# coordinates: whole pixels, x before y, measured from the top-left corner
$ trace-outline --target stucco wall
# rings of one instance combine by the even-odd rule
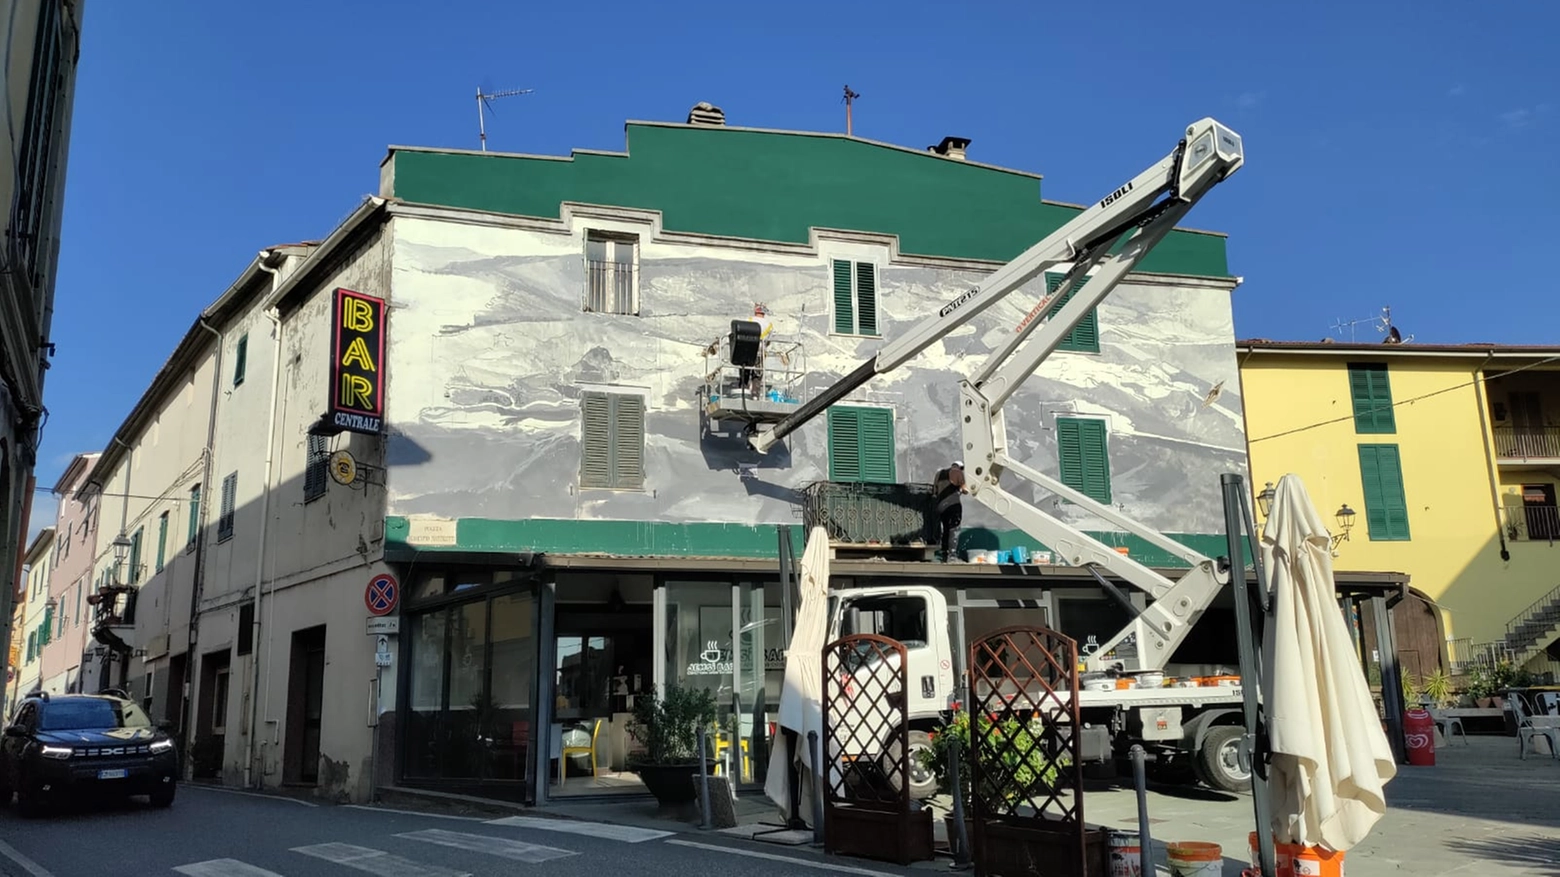
[[[87,457],[76,478],[65,486],[65,492],[59,499],[56,521],[56,563],[51,574],[49,590],[68,617],[64,633],[45,649],[43,671],[46,683],[66,674],[59,690],[76,678],[91,625],[92,608],[84,599],[93,590],[93,563],[97,549],[98,533],[96,509],[102,498],[95,495],[82,499],[78,494],[97,455]],[[60,547],[68,540],[68,548]]]
[[[879,263],[879,328],[891,339],[982,278],[983,270],[893,264],[885,243],[824,239],[812,253],[658,242],[643,224],[575,219],[571,234],[402,218],[397,220],[389,379],[389,514],[509,519],[546,518],[794,523],[794,490],[827,476],[827,430],[821,417],[763,458],[747,450],[739,435],[702,437],[698,393],[707,362],[701,352],[761,300],[772,309],[777,334],[798,335],[805,342],[811,389],[818,390],[872,354],[882,341],[831,335],[829,257],[847,257]],[[1016,456],[1056,475],[1054,417],[1070,411],[1107,417],[1114,499],[1129,514],[1162,531],[1216,533],[1222,528],[1217,475],[1244,469],[1245,455],[1228,283],[1137,276],[1100,306],[1101,354],[1057,353],[1008,406],[1008,429]],[[898,480],[924,481],[956,454],[956,379],[1006,338],[1037,298],[1020,293],[907,364],[869,384],[852,399],[895,407]],[[579,490],[579,392],[583,383],[633,387],[647,396],[646,491],[639,493]],[[585,227],[639,231],[642,314],[636,317],[581,312]],[[1112,528],[1067,506],[1059,512],[1089,530]],[[966,525],[1008,526],[967,505]],[[738,463],[757,462],[757,479],[740,479]],[[1222,383],[1222,394],[1211,407],[1201,404],[1211,388]]]

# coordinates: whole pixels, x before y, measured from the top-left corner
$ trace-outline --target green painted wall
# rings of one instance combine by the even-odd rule
[[[896,234],[904,254],[1009,261],[1075,215],[1078,210],[1040,202],[1040,181],[1030,176],[829,136],[629,124],[629,156],[578,154],[568,160],[403,151],[393,153],[393,196],[407,201],[545,218],[559,218],[561,201],[569,201],[660,210],[667,230],[806,244],[812,226]],[[1142,265],[1142,271],[1229,278],[1224,237],[1177,231],[1159,244]],[[1101,197],[1118,180],[1099,180]]]
[[[556,519],[502,520],[463,518],[457,522],[457,545],[444,547],[407,546],[408,520],[400,516],[386,517],[386,552],[392,560],[454,552],[501,552],[536,551],[559,554],[611,554],[629,556],[772,558],[778,553],[775,525],[760,525]],[[1150,567],[1187,568],[1187,563],[1133,536],[1114,533],[1091,533],[1107,545],[1128,547],[1132,558]],[[1046,550],[1021,531],[970,528],[960,532],[960,548],[1003,549],[1017,545]],[[1226,542],[1223,534],[1166,534],[1210,558],[1225,553]],[[806,537],[800,525],[790,525],[796,550],[801,551]]]

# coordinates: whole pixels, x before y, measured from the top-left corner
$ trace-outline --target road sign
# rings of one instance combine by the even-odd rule
[[[399,633],[399,616],[391,616],[385,617],[371,616],[366,619],[366,631],[369,636],[390,635],[395,635]]]
[[[398,601],[398,585],[396,579],[387,572],[373,577],[368,584],[365,591],[365,604],[370,614],[376,616],[383,616],[388,614],[396,608]]]

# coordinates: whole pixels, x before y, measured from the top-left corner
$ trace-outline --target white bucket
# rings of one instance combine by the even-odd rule
[[[1141,877],[1142,873],[1141,851],[1138,834],[1134,832],[1118,831],[1111,831],[1108,836],[1109,877]]]

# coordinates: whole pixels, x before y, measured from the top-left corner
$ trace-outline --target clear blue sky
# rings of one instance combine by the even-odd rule
[[[265,246],[325,236],[376,184],[387,144],[477,148],[475,89],[536,88],[535,94],[499,101],[489,125],[490,149],[561,155],[573,148],[622,150],[625,119],[678,120],[700,99],[720,105],[733,125],[843,131],[842,85],[857,90],[856,134],[920,149],[948,134],[972,138],[972,159],[1043,173],[1046,197],[1077,202],[1098,198],[1166,152],[1187,122],[1213,114],[1244,135],[1249,164],[1196,209],[1188,224],[1228,232],[1231,271],[1246,278],[1235,303],[1239,336],[1320,340],[1339,319],[1371,318],[1388,305],[1403,334],[1428,342],[1560,343],[1549,271],[1560,169],[1559,3],[1527,2],[1106,3],[794,2],[778,5],[693,2],[563,4],[338,0],[263,4],[92,0],[86,8],[53,339],[59,348],[47,381],[48,420],[37,476],[48,487],[74,452],[101,449],[194,318]],[[35,497],[34,532],[53,512],[47,493]]]

